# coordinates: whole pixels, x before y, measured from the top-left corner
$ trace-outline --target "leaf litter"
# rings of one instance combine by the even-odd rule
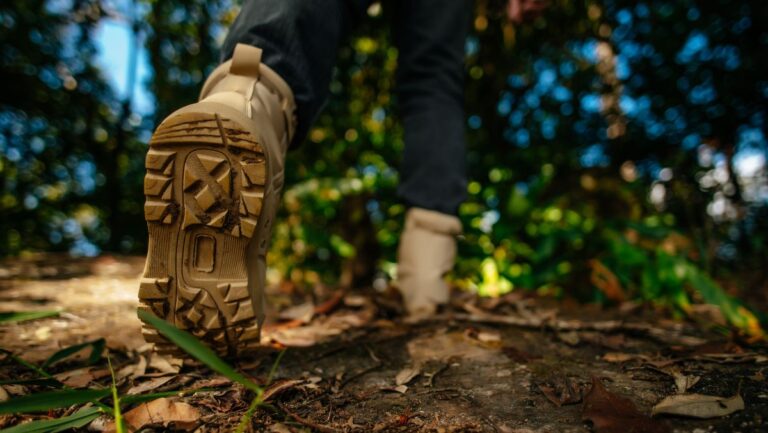
[[[276,410],[257,409],[253,423],[275,431],[298,431],[296,424],[317,431],[441,431],[570,431],[580,426],[573,416],[581,400],[581,414],[597,432],[616,432],[617,414],[623,419],[621,433],[669,431],[667,425],[686,426],[685,412],[717,414],[710,425],[753,425],[767,407],[761,363],[766,361],[766,348],[728,341],[707,343],[707,336],[679,323],[630,317],[634,312],[614,316],[555,308],[517,293],[493,299],[473,299],[465,295],[456,296],[460,305],[431,322],[410,326],[391,316],[391,307],[381,307],[374,296],[364,293],[334,294],[328,300],[284,312],[283,320],[264,329],[265,343],[297,347],[282,361],[276,379],[266,387],[271,354],[264,361],[245,359],[231,365],[246,379],[263,387],[263,396]],[[111,283],[99,289],[123,291],[117,297],[105,293],[104,300],[131,298],[131,302],[109,306],[123,312],[113,316],[111,327],[123,331],[115,335],[86,333],[83,327],[97,322],[97,309],[79,309],[71,295],[65,315],[0,326],[0,344],[27,358],[27,348],[38,352],[28,357],[39,365],[56,350],[104,335],[112,353],[125,418],[146,428],[234,430],[254,396],[251,390],[198,364],[157,355],[131,337],[138,329],[132,297],[125,296],[126,287]],[[88,387],[104,387],[108,381],[103,360],[89,365],[87,349],[49,367],[54,377],[78,379]],[[49,415],[64,423],[91,424],[91,429],[102,430],[87,405],[50,410]],[[6,358],[0,369],[0,380],[37,380],[34,371],[16,365]],[[21,394],[34,395],[51,388],[41,382],[22,385],[0,384],[12,400]],[[0,428],[43,417],[2,415]],[[35,335],[34,329],[47,327],[47,340],[12,340],[11,335]],[[735,375],[748,378],[741,393],[726,378]],[[589,384],[592,374],[613,380],[605,385]],[[38,293],[56,292],[36,282]],[[664,420],[648,416],[656,402],[655,417],[672,416]],[[68,325],[77,330],[73,335],[62,334]],[[647,378],[635,378],[637,368],[642,368]],[[372,348],[376,353],[374,363],[364,347]],[[649,375],[648,365],[665,376]],[[125,280],[134,291],[135,279]],[[97,301],[88,297],[89,308]],[[50,325],[55,320],[67,326]]]

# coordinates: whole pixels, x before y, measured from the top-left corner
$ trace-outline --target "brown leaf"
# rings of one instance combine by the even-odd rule
[[[579,384],[575,384],[567,377],[559,377],[551,384],[539,384],[537,385],[539,389],[546,398],[556,406],[560,407],[564,405],[575,404],[582,401],[583,391],[583,387]]]
[[[685,394],[668,396],[652,408],[652,415],[663,414],[667,414],[685,416],[697,418],[712,418],[725,416],[744,409],[745,406],[743,398],[738,394],[729,398],[715,396],[696,394]]]
[[[137,395],[157,388],[164,385],[175,378],[175,376],[163,376],[161,377],[153,378],[138,384],[130,388],[127,392],[128,395]]]
[[[284,310],[280,312],[278,317],[283,320],[296,321],[303,323],[309,323],[314,315],[315,311],[315,305],[311,302],[305,303],[289,307]]]
[[[589,264],[592,270],[590,277],[592,284],[596,287],[610,300],[618,302],[623,302],[626,298],[625,291],[616,275],[602,263],[598,260],[590,260]]]
[[[606,389],[598,378],[593,377],[591,390],[585,395],[582,411],[582,418],[591,422],[596,433],[667,433],[671,431],[668,426],[639,412],[632,401],[626,398],[610,392]]]
[[[416,368],[407,367],[398,372],[395,378],[395,384],[398,386],[402,385],[406,385],[417,376],[420,374],[420,369]]]
[[[186,403],[181,402],[168,398],[160,398],[140,405],[129,411],[124,414],[124,419],[126,423],[136,429],[142,428],[143,426],[151,424],[158,424],[166,427],[173,423],[175,428],[189,430],[193,428],[199,421],[201,414],[196,408]],[[108,430],[113,431],[114,425],[113,423]]]
[[[87,367],[57,374],[53,376],[61,382],[70,387],[75,388],[82,388],[87,386],[92,381],[111,375],[108,369],[93,367]]]
[[[610,352],[603,355],[602,359],[607,362],[612,363],[621,363],[636,360],[640,360],[645,361],[650,360],[648,356],[640,354],[634,354],[618,352]]]
[[[148,363],[148,367],[157,370],[162,373],[178,373],[180,369],[183,362],[180,358],[168,357],[161,355],[157,353],[152,353]]]

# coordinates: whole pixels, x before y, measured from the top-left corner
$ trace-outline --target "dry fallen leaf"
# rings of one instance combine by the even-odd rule
[[[169,374],[172,373],[174,374],[179,372],[180,369],[183,362],[182,360],[177,358],[169,357],[164,356],[157,353],[152,353],[148,363],[148,367],[157,370],[161,373]]]
[[[417,376],[420,374],[420,369],[416,368],[407,367],[398,372],[395,378],[395,382],[397,386],[406,385]]]
[[[663,414],[667,414],[685,416],[697,418],[712,418],[725,416],[738,411],[743,410],[745,406],[742,397],[738,394],[729,398],[715,396],[696,394],[685,394],[668,396],[652,408],[652,415]]]
[[[127,365],[119,369],[116,374],[116,380],[119,381],[127,377],[137,378],[144,375],[146,372],[147,364],[147,360],[145,356],[139,355],[138,359],[136,363]]]
[[[607,362],[612,363],[621,363],[629,361],[637,360],[641,360],[645,361],[649,359],[649,357],[645,355],[638,354],[634,354],[618,352],[610,352],[603,355],[602,359]]]
[[[140,405],[129,411],[124,414],[124,419],[126,423],[135,429],[139,429],[146,425],[152,424],[161,425],[166,427],[173,423],[176,429],[190,430],[198,423],[201,415],[199,411],[191,405],[168,398],[160,398]],[[110,423],[107,429],[108,432],[114,432],[114,423]]]
[[[406,393],[409,387],[405,385],[400,385],[393,388],[392,388],[393,390],[402,394]]]
[[[675,382],[676,389],[678,394],[683,394],[690,388],[696,384],[701,378],[698,376],[686,375],[678,371],[672,371],[671,373],[673,378]]]
[[[577,346],[581,340],[578,333],[575,331],[570,331],[568,332],[561,332],[557,334],[558,339],[570,346]]]
[[[584,402],[582,410],[582,418],[591,422],[596,433],[669,433],[670,429],[666,425],[639,412],[633,402],[626,398],[610,392],[604,387],[598,378],[593,377],[591,390],[584,396]]]
[[[298,305],[292,306],[280,312],[278,317],[283,320],[295,320],[299,321],[303,323],[309,323],[314,315],[315,306],[312,302],[309,302]]]
[[[2,402],[6,401],[10,399],[10,397],[8,393],[3,387],[4,386],[0,386],[0,402]]]
[[[127,392],[128,395],[138,395],[148,391],[153,390],[167,383],[176,377],[174,376],[163,376],[161,377],[153,378],[138,384],[130,388]]]
[[[54,375],[55,378],[66,385],[73,388],[82,388],[87,386],[92,381],[111,375],[108,369],[93,367],[88,367],[65,372]]]

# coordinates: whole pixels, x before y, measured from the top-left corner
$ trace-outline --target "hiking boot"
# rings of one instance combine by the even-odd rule
[[[199,101],[174,112],[159,125],[151,138],[145,164],[144,193],[146,197],[144,210],[149,232],[149,249],[139,291],[140,307],[193,334],[221,355],[234,356],[259,346],[263,314],[267,249],[283,183],[285,154],[296,126],[293,94],[283,79],[261,62],[261,49],[239,43],[232,58],[215,69],[204,85]],[[143,331],[146,340],[155,343],[160,351],[178,352],[155,330],[145,324]]]
[[[411,319],[420,319],[434,315],[439,305],[449,302],[450,290],[444,279],[445,274],[453,268],[456,256],[456,238],[462,231],[460,220],[454,216],[419,208],[412,208],[406,212],[405,226],[400,238],[398,252],[397,285],[403,299],[405,307]]]

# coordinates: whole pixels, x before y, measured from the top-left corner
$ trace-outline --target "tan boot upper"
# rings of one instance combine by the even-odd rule
[[[456,236],[462,232],[461,222],[457,217],[419,208],[412,208],[406,213],[405,227],[400,239],[398,254],[398,268],[397,275],[398,287],[403,297],[406,308],[411,316],[427,316],[434,313],[438,305],[448,303],[450,291],[443,277],[453,268],[456,255]]]
[[[290,86],[275,72],[261,62],[262,49],[244,44],[237,44],[232,58],[218,66],[207,79],[200,94],[200,100],[225,104],[242,111],[252,119],[257,112],[266,112],[284,149],[286,149],[292,138],[296,128],[295,102]]]

